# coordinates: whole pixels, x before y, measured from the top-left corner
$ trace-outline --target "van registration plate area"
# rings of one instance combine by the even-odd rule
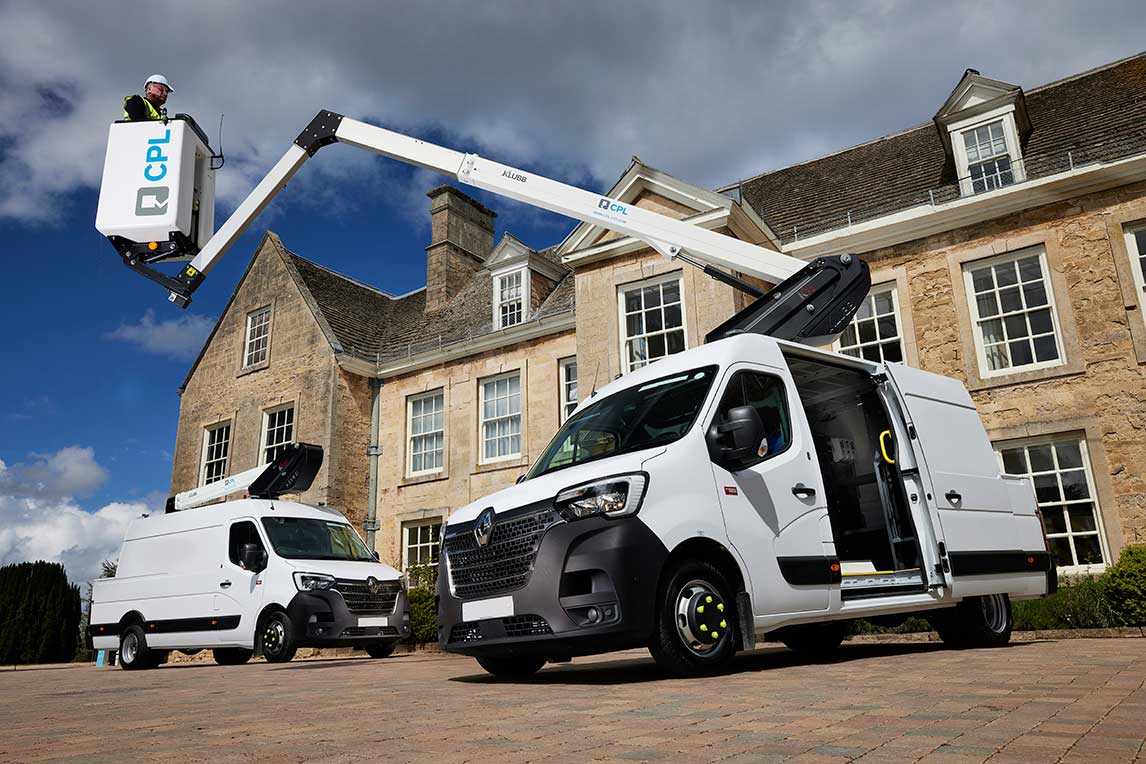
[[[385,617],[361,617],[357,619],[357,625],[360,627],[376,627],[388,625],[389,618]]]
[[[462,602],[462,621],[475,621],[494,618],[501,618],[515,615],[513,597],[509,596],[466,602]]]

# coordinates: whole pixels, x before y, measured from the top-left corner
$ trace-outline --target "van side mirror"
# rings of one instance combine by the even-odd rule
[[[268,555],[258,544],[252,543],[245,543],[241,545],[240,554],[240,559],[244,567],[249,571],[258,573],[266,569],[268,560]]]
[[[752,406],[739,406],[731,409],[723,422],[714,423],[706,434],[706,442],[711,460],[719,466],[733,472],[745,469],[762,461],[761,446],[766,437],[765,429],[758,411]]]

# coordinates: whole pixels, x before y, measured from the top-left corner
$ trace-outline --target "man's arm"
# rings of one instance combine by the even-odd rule
[[[125,101],[125,109],[129,119],[133,121],[141,121],[149,119],[149,115],[141,95],[133,95]]]

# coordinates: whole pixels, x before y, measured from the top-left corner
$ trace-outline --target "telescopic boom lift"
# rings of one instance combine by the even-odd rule
[[[459,182],[639,239],[668,259],[680,259],[703,269],[706,273],[756,297],[756,301],[709,334],[708,341],[745,331],[814,344],[828,342],[843,330],[867,294],[870,284],[867,266],[857,257],[846,255],[819,258],[811,263],[473,154],[459,152],[327,111],[320,111],[268,173],[213,236],[203,228],[213,206],[213,172],[209,168],[210,147],[192,120],[181,115],[168,122],[112,124],[96,227],[111,240],[127,266],[169,289],[170,301],[183,308],[214,265],[310,157],[329,143],[344,143],[455,178]],[[150,267],[157,262],[192,258],[174,277]],[[777,286],[765,292],[721,269],[760,278]],[[144,180],[158,184],[168,180],[175,188],[170,194],[160,185],[140,186],[139,175],[123,165],[142,165]],[[180,155],[162,153],[172,139],[172,127],[177,140],[182,136]],[[172,218],[164,237],[163,214]]]

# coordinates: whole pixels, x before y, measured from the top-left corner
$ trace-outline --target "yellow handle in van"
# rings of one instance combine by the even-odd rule
[[[883,459],[889,464],[895,464],[895,460],[890,457],[887,448],[887,439],[891,438],[892,434],[890,430],[886,430],[880,433],[879,439],[880,447]]]

